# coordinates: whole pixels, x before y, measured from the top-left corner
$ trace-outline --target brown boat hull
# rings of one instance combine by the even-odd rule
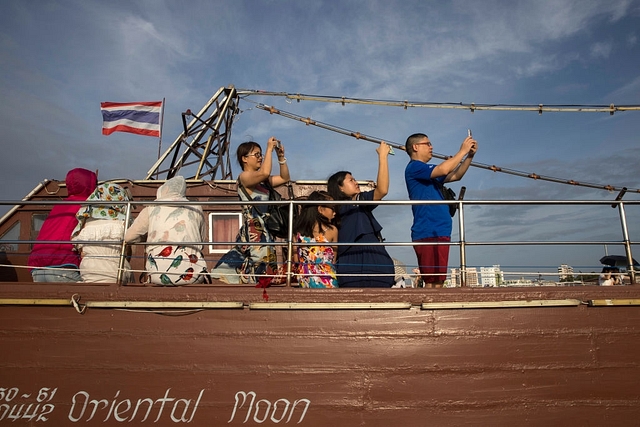
[[[640,308],[633,305],[594,307],[587,302],[605,299],[631,304],[640,294],[635,287],[604,288],[588,286],[567,288],[411,290],[311,290],[276,288],[266,289],[215,287],[163,288],[14,283],[0,285],[1,354],[1,425],[50,425],[123,425],[255,425],[291,424],[311,426],[346,425],[388,426],[459,425],[627,425],[640,416]],[[242,303],[236,308],[178,308],[180,303]],[[75,293],[78,306],[46,306],[44,302],[70,299]],[[430,309],[424,303],[448,303],[450,308]],[[575,300],[585,304],[553,306],[554,302]],[[36,294],[40,300],[30,305],[26,302]],[[153,303],[154,308],[141,308],[142,303]],[[116,307],[99,308],[109,302]]]

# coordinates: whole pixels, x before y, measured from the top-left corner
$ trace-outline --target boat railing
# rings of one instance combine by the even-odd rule
[[[389,200],[375,201],[348,201],[332,201],[331,205],[365,205],[409,207],[413,205],[448,204],[457,204],[457,213],[454,218],[454,228],[457,223],[457,236],[452,236],[451,242],[445,243],[432,242],[386,241],[378,243],[346,243],[332,242],[326,244],[333,246],[362,246],[379,245],[387,247],[412,247],[418,245],[448,245],[459,248],[459,263],[457,267],[460,287],[468,286],[469,265],[467,261],[469,248],[478,247],[549,246],[573,246],[596,245],[600,246],[617,245],[623,247],[628,277],[631,284],[635,284],[637,268],[633,259],[632,249],[638,242],[630,239],[626,207],[640,205],[640,201],[548,200],[478,200],[432,201]],[[497,207],[505,208],[517,206],[549,207],[554,206],[596,209],[617,208],[621,232],[620,239],[600,240],[472,240],[467,237],[470,227],[474,229],[480,227],[475,224],[469,225],[466,217],[471,209],[477,207]],[[141,201],[117,202],[128,206],[128,211],[126,224],[130,224],[133,205],[201,205],[205,212],[216,211],[221,208],[240,207],[246,205],[257,205],[285,204],[289,206],[289,219],[293,218],[293,211],[306,204],[318,204],[317,201],[295,200],[238,202],[234,200],[214,201],[187,201],[181,202]],[[281,249],[281,271],[272,277],[279,277],[290,287],[297,276],[293,262],[294,246],[306,244],[294,242],[293,225],[290,220],[287,238],[268,243]],[[77,204],[79,202],[39,200],[0,201],[0,205],[16,206],[70,204]],[[118,282],[121,281],[127,246],[123,241],[74,241],[80,244],[120,245],[120,266]],[[234,241],[216,241],[211,240],[203,242],[163,242],[185,245],[223,245],[229,247],[238,243]],[[37,240],[1,239],[0,247],[15,245],[34,244]],[[83,205],[105,205],[102,201],[85,201]],[[242,242],[243,246],[264,245],[264,242]],[[157,245],[159,242],[143,242],[134,244],[138,246]],[[0,263],[0,267],[29,268],[25,265],[4,265]],[[513,274],[523,275],[536,272],[513,272]],[[209,256],[207,260],[215,265],[217,261]],[[134,270],[134,274],[147,272],[143,270]],[[67,240],[48,243],[69,243]],[[406,224],[407,230],[411,227],[410,221]],[[407,276],[415,276],[407,272]]]

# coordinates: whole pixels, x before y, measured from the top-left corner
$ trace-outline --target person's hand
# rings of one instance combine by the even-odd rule
[[[471,148],[469,152],[469,156],[474,157],[472,156],[476,154],[478,148],[477,141],[473,140],[473,143]]]
[[[477,150],[477,143],[471,136],[467,136],[463,142],[461,146],[460,150],[467,154],[472,155],[470,156],[474,155]]]
[[[285,152],[284,145],[280,142],[282,141],[277,140],[277,142],[275,150],[278,157],[279,161],[282,161],[285,157]]]
[[[267,151],[268,153],[276,149],[277,145],[280,141],[274,137],[273,136],[269,138],[267,144]]]
[[[391,147],[385,142],[383,141],[382,140],[379,146],[376,150],[377,153],[381,156],[388,156],[390,152]]]

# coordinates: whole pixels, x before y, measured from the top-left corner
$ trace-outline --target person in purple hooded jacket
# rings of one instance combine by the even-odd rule
[[[72,232],[78,224],[76,214],[80,208],[81,204],[65,204],[63,205],[55,205],[44,222],[36,240],[40,243],[34,244],[28,263],[34,282],[77,282],[82,280],[79,272],[80,256],[70,241]],[[97,176],[94,172],[80,168],[76,168],[67,173],[65,181],[68,195],[66,201],[85,201],[97,186]],[[66,243],[47,243],[47,241],[63,241]]]

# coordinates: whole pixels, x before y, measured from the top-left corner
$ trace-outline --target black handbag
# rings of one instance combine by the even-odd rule
[[[451,189],[442,185],[439,181],[435,180],[435,182],[440,191],[442,195],[444,200],[456,200],[456,193]],[[455,215],[458,205],[456,204],[449,204],[448,206],[451,217]]]
[[[289,218],[289,204],[275,204],[273,205],[268,205],[267,213],[260,213],[257,209],[255,205],[252,206],[262,218],[265,226],[268,231],[273,237],[280,238],[285,238],[288,236]],[[263,184],[269,191],[269,200],[278,201],[283,200],[279,192],[274,189],[268,181],[263,182]],[[238,184],[248,200],[252,200],[245,188],[238,179]],[[289,192],[290,198],[293,199],[293,190],[290,183],[287,184]],[[296,215],[296,208],[294,205],[294,222]]]
[[[267,212],[263,217],[265,225],[271,235],[278,238],[286,238],[288,234],[289,214],[289,208],[288,204],[277,204],[273,205],[269,205]],[[267,185],[269,192],[269,200],[278,201],[282,200],[281,196],[271,185]]]

